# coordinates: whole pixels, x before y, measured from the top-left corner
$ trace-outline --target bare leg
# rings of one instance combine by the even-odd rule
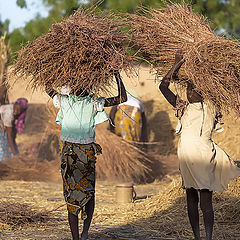
[[[202,189],[204,190],[200,190],[200,207],[202,211],[203,215],[204,222],[206,235],[206,240],[212,240],[212,236],[214,220],[214,213],[212,203],[212,192],[206,189]]]
[[[73,214],[68,212],[68,219],[72,235],[73,240],[79,240],[79,231],[78,220],[78,216],[77,216]]]
[[[199,200],[198,196],[198,192],[196,189],[192,188],[186,190],[187,198],[187,207],[189,220],[193,231],[195,240],[201,240],[200,235],[199,218],[198,204]]]
[[[85,209],[87,216],[87,217],[84,221],[83,226],[83,230],[81,236],[81,240],[84,240],[88,238],[88,233],[92,219],[94,211],[95,204],[95,200],[94,195],[90,201],[89,199],[89,202],[85,205]]]

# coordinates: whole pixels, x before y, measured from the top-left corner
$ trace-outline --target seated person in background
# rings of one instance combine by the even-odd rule
[[[132,90],[128,90],[127,97],[127,101],[116,106],[112,107],[109,117],[111,121],[110,124],[110,130],[124,139],[129,141],[144,142],[148,142],[147,128],[147,124],[144,109],[143,103],[138,99],[140,98],[136,92]]]
[[[12,154],[15,155],[19,153],[17,145],[15,140],[17,132],[21,134],[22,134],[24,127],[24,122],[26,114],[26,111],[28,107],[28,103],[27,99],[23,98],[19,98],[15,103],[11,104],[1,105],[0,108],[0,114],[1,118],[0,125],[0,162],[4,159],[12,156]]]

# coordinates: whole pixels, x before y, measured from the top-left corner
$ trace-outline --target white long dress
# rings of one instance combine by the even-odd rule
[[[240,168],[238,168],[226,153],[213,142],[211,138],[215,120],[216,112],[215,108],[203,103],[192,103],[188,104],[181,119],[181,124],[182,126],[180,139],[178,145],[178,155],[180,171],[183,179],[183,187],[187,188],[204,189],[208,189],[212,191],[226,190],[229,182],[229,181],[238,176],[240,176]]]

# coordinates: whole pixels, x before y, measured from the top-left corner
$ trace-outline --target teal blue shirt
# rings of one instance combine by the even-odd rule
[[[100,98],[94,99],[94,95],[90,95],[83,97],[77,97],[71,94],[69,95],[55,95],[53,99],[54,106],[59,109],[56,120],[56,123],[62,126],[61,134],[60,139],[65,141],[82,144],[87,144],[95,141],[95,125],[106,121],[109,119],[104,109],[105,98]]]

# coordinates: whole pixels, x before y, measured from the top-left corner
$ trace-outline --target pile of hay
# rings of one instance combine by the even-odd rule
[[[33,210],[32,210],[30,206],[26,204],[22,204],[14,202],[7,202],[1,201],[0,204],[0,224],[12,226],[10,227],[14,228],[28,224],[34,223],[45,222],[49,220],[49,218],[46,213],[41,212],[37,212]]]
[[[224,110],[232,109],[240,116],[240,83],[239,79],[240,73],[240,46],[239,42],[230,40],[226,38],[216,35],[210,27],[206,18],[193,12],[191,6],[184,4],[171,4],[162,9],[156,10],[143,10],[144,13],[138,15],[134,14],[127,15],[126,19],[126,24],[131,26],[133,47],[139,51],[144,57],[148,61],[153,64],[161,75],[164,75],[170,68],[174,61],[174,57],[178,49],[183,50],[185,61],[181,69],[181,79],[183,82],[190,81],[194,84],[196,90],[202,94],[205,99],[212,100]]]
[[[96,92],[100,90],[105,90],[106,86],[111,85],[113,78],[113,72],[123,70],[127,71],[131,69],[131,62],[130,58],[127,54],[127,49],[126,45],[127,41],[126,35],[120,31],[120,23],[114,20],[112,15],[104,15],[98,16],[93,13],[94,9],[85,10],[80,7],[73,15],[59,23],[52,25],[52,29],[42,36],[27,44],[20,52],[14,66],[14,74],[18,74],[21,76],[30,76],[30,86],[34,89],[39,86],[42,87],[49,86],[47,87],[59,88],[68,82],[73,89],[79,89]]]
[[[143,151],[132,143],[128,142],[124,140],[120,137],[104,128],[100,126],[96,128],[96,142],[100,144],[103,148],[102,155],[98,156],[96,167],[97,178],[101,180],[124,181],[130,181],[136,183],[142,183],[151,182],[155,179],[153,166],[155,159],[151,156]]]

